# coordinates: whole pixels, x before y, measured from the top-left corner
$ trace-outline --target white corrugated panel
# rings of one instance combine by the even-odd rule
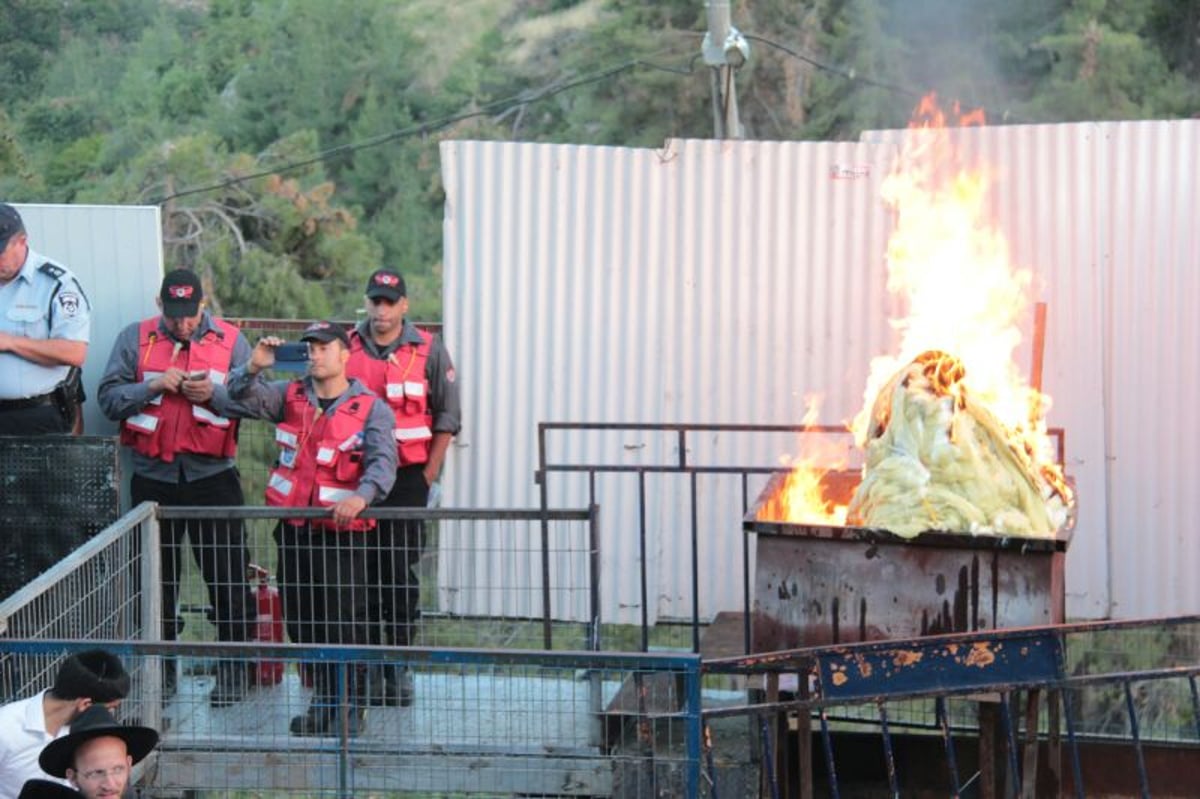
[[[159,209],[155,206],[17,205],[27,229],[31,248],[70,269],[78,276],[91,303],[91,338],[83,373],[84,384],[88,399],[85,405],[85,432],[89,434],[116,434],[116,425],[103,417],[96,402],[96,389],[117,334],[126,324],[155,313],[155,302],[163,272]]]
[[[877,132],[858,143],[673,141],[661,150],[451,141],[442,145],[445,192],[445,330],[463,382],[466,426],[448,473],[448,503],[459,507],[534,507],[537,422],[800,423],[806,392],[825,395],[820,423],[838,423],[858,411],[870,357],[893,350],[887,319],[897,308],[883,287],[889,215],[879,200],[879,183],[896,153],[897,132]],[[1189,535],[1200,512],[1195,446],[1200,440],[1196,305],[1200,298],[1200,246],[1192,222],[1196,212],[1200,123],[1191,121],[978,128],[958,132],[969,163],[987,164],[993,176],[993,211],[1018,263],[1035,271],[1035,297],[1049,305],[1044,386],[1055,401],[1049,424],[1067,429],[1068,470],[1080,491],[1079,523],[1068,560],[1068,614],[1073,617],[1136,616],[1197,611],[1199,590],[1188,573],[1199,545]],[[647,478],[651,619],[690,614],[690,508],[683,478]],[[741,484],[704,477],[699,501],[701,614],[741,607]],[[604,618],[615,622],[639,619],[636,480],[616,477],[601,484]],[[670,435],[596,435],[555,438],[552,461],[658,464],[678,457]],[[795,448],[777,440],[716,435],[688,455],[703,462],[766,464]],[[481,554],[470,570],[475,586],[513,583],[512,567],[489,564]],[[559,477],[551,505],[578,507],[587,497],[584,485]],[[537,585],[541,572],[532,559],[518,579]],[[583,608],[555,608],[558,616],[579,618]]]
[[[839,423],[857,410],[869,359],[889,342],[882,285],[887,219],[876,189],[892,148],[849,143],[748,143],[672,141],[662,150],[453,141],[442,145],[446,208],[445,332],[463,385],[465,428],[448,472],[448,504],[471,507],[536,507],[536,425],[540,421],[680,423],[800,423],[806,393],[826,394],[825,423]],[[688,483],[684,477],[646,478],[650,616],[687,617],[691,609]],[[700,480],[700,611],[705,617],[742,604],[742,498],[739,480],[713,477]],[[637,480],[631,476],[600,481],[603,618],[631,622],[640,617]],[[672,435],[577,435],[551,439],[551,460],[642,465],[669,462],[678,457]],[[769,465],[795,449],[791,441],[714,435],[689,456],[700,462]],[[468,569],[477,597],[483,585],[541,580],[533,555],[517,575],[503,573],[510,565],[475,563]],[[586,501],[585,483],[558,475],[552,483],[552,507],[581,507]],[[446,573],[446,601],[461,613],[483,609],[464,606]],[[555,608],[555,615],[579,619],[585,608]],[[539,612],[522,605],[510,613]]]

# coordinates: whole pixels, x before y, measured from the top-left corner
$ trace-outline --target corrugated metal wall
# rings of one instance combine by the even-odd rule
[[[85,431],[89,434],[114,434],[117,426],[103,417],[96,402],[96,389],[117,334],[128,323],[156,312],[155,300],[163,273],[159,208],[151,206],[27,205],[17,204],[29,235],[30,246],[36,251],[70,268],[80,279],[92,306],[91,337],[83,378],[88,400],[85,405]]]
[[[806,393],[824,394],[820,423],[838,424],[858,410],[871,356],[893,350],[887,318],[898,309],[883,287],[890,215],[879,199],[879,185],[896,153],[895,132],[880,132],[857,143],[672,141],[662,150],[452,141],[441,146],[446,189],[444,331],[462,376],[466,421],[447,474],[448,503],[456,506],[517,507],[537,505],[535,435],[538,421],[800,423]],[[1066,428],[1069,468],[1081,495],[1080,522],[1068,561],[1068,613],[1074,617],[1133,616],[1197,610],[1199,589],[1185,576],[1195,545],[1189,536],[1200,513],[1195,446],[1200,440],[1195,315],[1200,293],[1200,245],[1189,223],[1197,210],[1199,122],[983,128],[960,132],[968,158],[989,164],[994,174],[994,211],[1019,263],[1036,271],[1038,298],[1049,303],[1045,387],[1055,400],[1049,423]],[[648,484],[652,618],[686,616],[691,610],[687,496],[684,481],[658,477]],[[701,490],[701,614],[741,608],[741,485],[713,478]],[[619,477],[601,487],[604,616],[608,621],[638,618],[636,482]],[[552,459],[647,464],[670,459],[673,444],[669,437],[559,437]],[[712,456],[740,463],[772,463],[795,448],[775,439],[711,441]],[[578,507],[587,496],[583,481],[560,481],[551,504]],[[507,579],[486,565],[475,569],[476,579]]]

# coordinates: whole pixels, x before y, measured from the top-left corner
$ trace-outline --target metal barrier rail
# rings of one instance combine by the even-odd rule
[[[1149,740],[1143,721],[1156,690],[1174,689],[1170,703],[1185,734],[1170,737],[1171,746],[1200,744],[1200,651],[1196,646],[1200,615],[1167,619],[1093,623],[993,631],[775,652],[704,662],[704,674],[767,678],[763,701],[705,709],[706,724],[725,717],[746,716],[759,720],[766,775],[773,796],[778,796],[782,780],[776,758],[779,747],[767,719],[782,714],[796,714],[799,737],[799,764],[791,782],[801,796],[811,796],[816,768],[821,765],[830,795],[839,796],[840,785],[833,744],[835,711],[861,705],[873,709],[875,716],[843,716],[842,730],[859,729],[865,721],[878,730],[880,761],[890,796],[901,795],[892,710],[901,702],[921,699],[932,700],[936,712],[932,731],[941,739],[948,792],[956,797],[970,781],[980,780],[980,796],[1029,795],[1040,776],[1038,754],[1042,740],[1048,753],[1041,772],[1049,771],[1056,795],[1069,783],[1076,797],[1101,788],[1119,796],[1108,779],[1086,786],[1081,748],[1088,740],[1118,741],[1131,749],[1137,788],[1131,795],[1150,796],[1150,779],[1144,747]],[[1187,644],[1172,659],[1155,652],[1158,663],[1137,668],[1096,661],[1087,650],[1098,638],[1112,637],[1135,657],[1138,637],[1165,635]],[[949,701],[964,697],[980,707],[976,731],[980,745],[977,773],[963,780],[954,738],[972,733],[963,725],[954,725]],[[1083,707],[1098,694],[1109,701],[1115,691],[1124,710],[1124,731],[1089,729]],[[818,722],[824,762],[814,765],[806,754],[813,717]],[[1070,763],[1070,775],[1061,772],[1059,761],[1064,726]],[[780,676],[793,677],[792,698],[781,698]],[[1013,699],[1026,693],[1024,729]],[[1040,694],[1045,694],[1047,714],[1042,720]],[[1181,775],[1161,775],[1164,780],[1181,779]],[[1002,751],[1004,765],[995,766]]]
[[[587,501],[590,506],[597,503],[596,479],[600,475],[632,475],[637,477],[637,529],[640,570],[639,597],[641,612],[641,651],[650,647],[650,593],[646,571],[650,561],[646,511],[646,476],[654,474],[684,474],[688,481],[689,558],[691,599],[691,651],[700,652],[700,630],[702,622],[699,605],[700,568],[699,563],[700,541],[697,478],[702,475],[727,475],[741,478],[741,512],[718,529],[741,537],[743,564],[744,652],[751,652],[750,614],[751,608],[750,536],[741,533],[741,518],[751,506],[750,477],[772,475],[783,469],[777,460],[784,452],[772,451],[769,463],[702,463],[694,452],[701,447],[702,437],[718,434],[732,434],[737,437],[731,447],[735,449],[751,436],[788,434],[845,438],[848,452],[852,447],[852,435],[845,425],[706,424],[539,422],[537,433],[538,463],[535,479],[539,485],[541,507],[549,507],[551,475],[584,475],[587,479]],[[674,456],[655,463],[631,464],[596,458],[566,463],[551,456],[549,439],[552,434],[582,434],[587,433],[631,432],[662,433],[673,439]],[[1062,463],[1064,456],[1065,432],[1055,427],[1047,432],[1056,442],[1058,462]],[[611,509],[605,516],[612,525],[615,517]],[[550,647],[549,630],[543,645]]]
[[[544,648],[536,630],[558,627],[561,644],[573,649],[596,649],[599,644],[600,609],[596,531],[599,509],[483,509],[369,508],[361,516],[385,524],[417,524],[423,528],[423,542],[394,542],[397,548],[410,543],[416,551],[400,551],[384,543],[370,544],[369,558],[399,559],[412,566],[420,611],[414,618],[407,642],[429,646],[486,646],[489,638],[505,648]],[[157,513],[162,522],[186,525],[188,532],[214,520],[243,524],[250,559],[277,574],[275,528],[280,518],[303,520],[328,518],[328,510],[249,507],[162,507]],[[210,614],[211,598],[194,589],[205,582],[197,575],[192,575],[193,591],[183,599],[190,608],[204,607]],[[588,620],[579,624],[562,620],[563,616]]]
[[[163,737],[157,751],[138,774],[145,795],[176,795],[183,790],[270,791],[300,795],[354,796],[364,791],[449,795],[620,796],[624,797],[699,796],[701,729],[700,661],[696,655],[446,649],[109,641],[0,640],[0,657],[20,662],[47,662],[97,645],[120,656],[134,674],[152,673],[172,659],[271,666],[279,680],[261,683],[240,702],[217,710],[205,701],[211,676],[186,679],[158,711],[159,696],[136,690],[121,708],[123,718],[155,718]],[[413,707],[370,707],[359,729],[347,687],[352,676],[391,667],[410,668],[419,690]],[[299,736],[289,733],[289,718],[303,713],[311,697],[302,680],[306,663],[334,666],[342,679],[335,720],[324,735]],[[675,708],[621,703],[630,686],[663,680],[675,685]]]
[[[827,426],[712,424],[668,424],[541,422],[538,426],[538,467],[535,478],[540,488],[540,500],[543,507],[549,504],[549,480],[551,474],[585,474],[588,479],[588,503],[596,504],[596,476],[602,474],[634,474],[638,482],[638,543],[641,568],[639,587],[641,615],[641,651],[649,649],[649,593],[646,570],[648,545],[646,517],[646,475],[658,473],[687,475],[689,480],[690,529],[691,637],[692,652],[700,652],[699,555],[697,480],[698,475],[732,475],[741,477],[741,513],[745,513],[752,499],[748,482],[750,475],[769,475],[781,469],[777,462],[763,465],[698,464],[689,459],[689,435],[710,433],[791,434],[809,433],[848,436],[845,427]],[[548,451],[548,437],[551,433],[633,431],[667,433],[674,436],[676,457],[670,462],[634,465],[602,462],[567,463],[552,460]],[[749,538],[741,534],[740,522],[730,528],[730,532],[742,536],[744,603],[747,612],[750,606]],[[744,648],[750,652],[748,631]]]

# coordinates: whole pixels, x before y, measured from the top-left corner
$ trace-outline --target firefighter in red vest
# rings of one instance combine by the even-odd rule
[[[420,330],[406,319],[408,301],[404,278],[393,270],[379,269],[369,277],[365,293],[366,319],[351,333],[351,357],[346,371],[387,402],[395,416],[394,437],[399,462],[395,485],[379,505],[387,507],[426,507],[431,487],[438,478],[451,440],[460,429],[461,407],[453,362],[441,339]],[[420,521],[398,522],[381,521],[377,531],[378,545],[374,577],[380,595],[373,608],[378,615],[373,631],[383,632],[383,643],[399,646],[411,645],[419,610],[419,589],[416,572],[424,541],[424,526]],[[407,669],[386,669],[382,695],[383,704],[408,706],[413,702],[413,683]]]
[[[130,325],[118,335],[98,389],[98,402],[107,418],[121,422],[121,442],[132,450],[131,496],[133,504],[151,500],[165,506],[242,506],[245,500],[235,462],[239,409],[229,399],[224,383],[230,370],[247,362],[252,350],[242,334],[232,325],[214,317],[203,308],[204,291],[196,273],[179,268],[165,274],[157,301],[162,314]],[[174,641],[182,624],[176,609],[183,537],[185,532],[205,581],[218,637],[221,641],[248,641],[254,608],[249,606],[246,581],[248,557],[241,520],[165,520],[161,528],[162,556],[163,638]],[[240,701],[247,687],[248,665],[221,662],[210,702],[216,708]],[[174,692],[174,669],[168,669],[167,694]]]
[[[247,403],[255,415],[275,422],[279,455],[266,487],[266,504],[278,507],[328,507],[329,519],[285,519],[277,526],[278,570],[286,628],[293,643],[368,644],[369,532],[376,522],[359,517],[366,507],[389,493],[396,476],[396,450],[393,440],[394,417],[385,403],[345,373],[351,343],[343,327],[325,320],[309,325],[300,339],[308,344],[308,375],[301,380],[265,382],[260,373],[274,364],[281,338],[267,337],[258,342],[245,368],[235,372],[230,381],[230,395]],[[314,694],[306,714],[292,718],[290,730],[295,735],[334,735],[339,731],[337,664],[314,665]],[[359,735],[364,724],[365,685],[358,669],[351,668],[349,735]]]

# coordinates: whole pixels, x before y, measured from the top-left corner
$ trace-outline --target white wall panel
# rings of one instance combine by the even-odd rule
[[[882,286],[886,217],[876,186],[893,148],[849,143],[790,144],[671,141],[662,151],[457,141],[443,145],[446,205],[445,333],[462,375],[466,426],[447,480],[450,505],[504,507],[537,505],[535,432],[538,421],[799,424],[808,392],[827,395],[821,422],[838,424],[857,411],[869,357],[888,342]],[[691,614],[690,509],[687,477],[647,478],[650,619]],[[740,606],[742,570],[741,491],[737,480],[712,477],[701,481],[701,614]],[[604,618],[631,622],[640,617],[637,478],[607,477],[601,491]],[[551,459],[645,465],[677,459],[673,435],[559,435]],[[720,435],[695,446],[711,449],[708,462],[771,465],[796,450],[793,440]],[[583,480],[557,476],[551,505],[577,507],[587,501]],[[508,580],[497,563],[490,579]],[[833,176],[835,166],[859,177]]]
[[[868,132],[861,143],[669,141],[662,150],[453,141],[441,146],[446,190],[444,332],[461,369],[466,425],[448,472],[448,504],[481,507],[536,506],[537,422],[800,423],[807,392],[825,395],[820,423],[841,423],[858,410],[870,359],[894,346],[887,319],[899,310],[884,288],[889,215],[878,196],[901,131]],[[1195,231],[1200,121],[975,128],[956,132],[968,163],[990,168],[992,210],[1016,261],[1034,272],[1033,298],[1049,305],[1043,386],[1055,400],[1048,422],[1067,431],[1068,470],[1080,491],[1079,523],[1068,560],[1068,613],[1073,617],[1140,616],[1200,611],[1200,589],[1189,576],[1198,554],[1194,520],[1200,516],[1198,337],[1195,308],[1200,300],[1200,242]],[[647,479],[651,618],[690,614],[687,478]],[[741,607],[740,487],[719,478],[701,479],[701,614]],[[600,490],[605,620],[639,619],[636,478],[610,478]],[[670,435],[594,433],[553,438],[551,460],[647,465],[677,458]],[[719,435],[694,442],[690,457],[704,463],[770,464],[796,447],[775,436]],[[583,481],[558,477],[551,505],[577,507],[587,498]],[[476,586],[511,579],[498,564],[472,566]],[[555,613],[578,618],[579,607]],[[1029,343],[1019,353],[1028,369]]]
[[[154,301],[163,274],[159,208],[150,206],[28,205],[18,204],[33,250],[70,268],[79,278],[92,305],[91,338],[83,375],[88,400],[85,404],[85,431],[89,434],[116,434],[116,425],[104,418],[95,399],[97,386],[117,334],[128,323],[152,314],[156,310]]]

